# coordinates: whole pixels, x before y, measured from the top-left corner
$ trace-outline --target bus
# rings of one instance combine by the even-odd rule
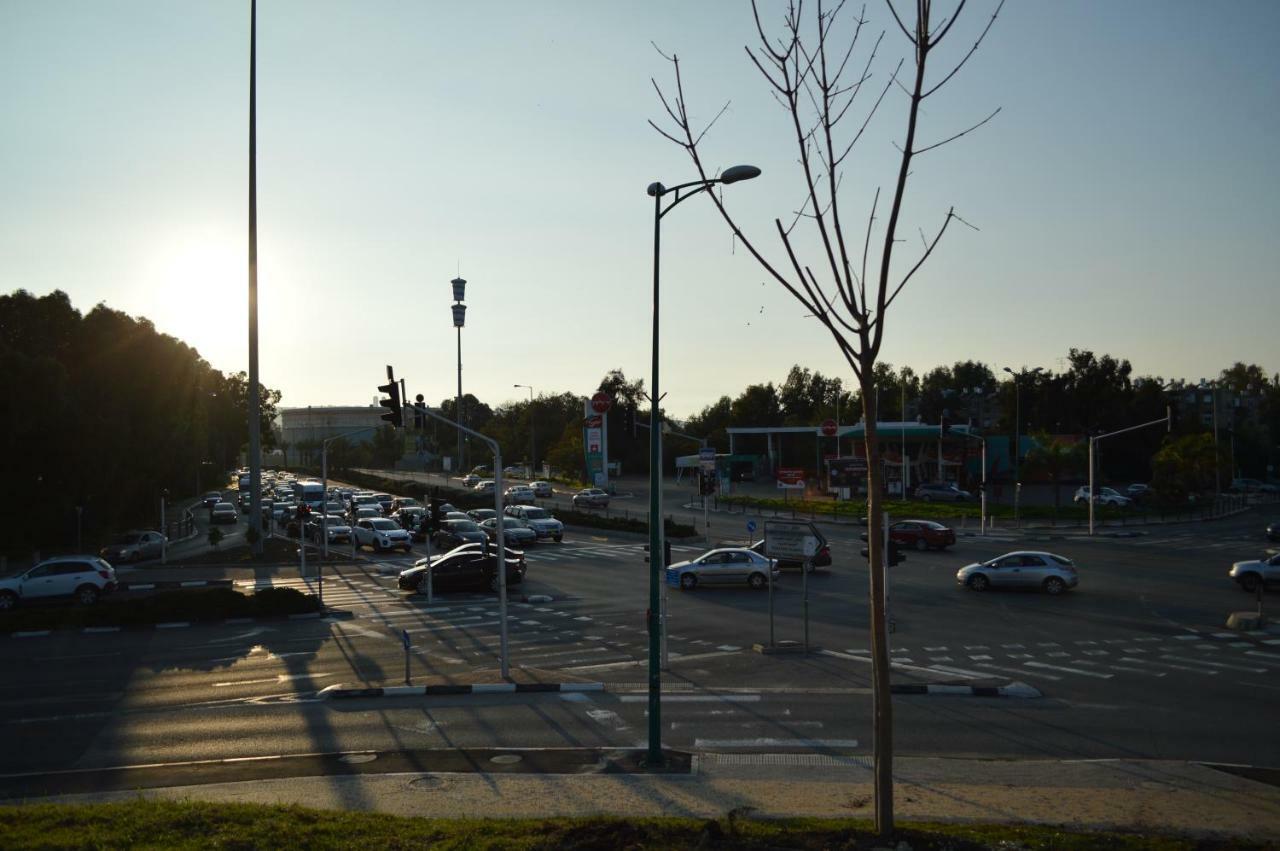
[[[321,482],[313,480],[302,480],[294,483],[293,490],[296,501],[300,504],[306,504],[314,511],[319,511],[324,507],[325,501],[324,487]]]

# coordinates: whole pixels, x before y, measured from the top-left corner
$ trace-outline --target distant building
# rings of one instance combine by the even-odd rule
[[[380,418],[385,408],[370,406],[312,406],[296,408],[282,408],[278,410],[277,429],[280,441],[292,448],[297,448],[309,442],[316,442],[361,429],[367,429],[346,439],[353,443],[370,443],[375,429],[385,424]]]

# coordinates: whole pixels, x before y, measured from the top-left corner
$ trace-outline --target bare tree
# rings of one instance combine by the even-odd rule
[[[932,0],[916,0],[915,24],[908,28],[890,0],[885,0],[894,25],[910,43],[915,67],[908,85],[899,78],[906,60],[901,60],[882,83],[871,72],[883,46],[885,31],[870,41],[865,5],[850,23],[847,44],[834,43],[843,37],[844,0],[827,9],[817,0],[812,26],[807,24],[804,0],[789,1],[779,37],[768,34],[754,0],[752,8],[760,44],[745,50],[785,113],[797,147],[803,182],[803,200],[787,225],[780,217],[774,221],[788,266],[773,265],[742,230],[716,193],[707,193],[734,234],[767,273],[803,305],[828,331],[860,383],[867,459],[873,692],[873,740],[876,831],[883,836],[893,833],[892,726],[885,602],[886,581],[880,534],[883,477],[876,428],[877,418],[874,369],[881,347],[888,308],[930,256],[953,220],[962,221],[951,207],[930,239],[921,231],[922,249],[905,273],[894,273],[893,261],[904,198],[914,158],[960,138],[991,120],[1000,109],[968,128],[926,145],[917,140],[921,104],[948,83],[974,54],[996,20],[1005,0],[1001,0],[969,49],[941,75],[927,80],[928,59],[953,29],[968,0],[959,0],[951,14],[935,22]],[[880,188],[874,192],[860,246],[846,238],[846,214],[839,200],[843,166],[875,115],[895,87],[907,95],[906,127],[889,210],[876,259],[871,252],[881,198]],[[705,127],[695,128],[689,117],[678,56],[664,56],[673,65],[675,92],[669,93],[653,82],[671,124],[666,128],[650,121],[655,130],[687,152],[702,180],[711,179],[698,146],[727,106]],[[821,247],[818,271],[798,258],[792,235],[801,220],[814,227]],[[865,62],[854,61],[859,44],[868,44]]]

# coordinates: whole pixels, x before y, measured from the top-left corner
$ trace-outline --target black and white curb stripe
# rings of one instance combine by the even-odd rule
[[[147,583],[134,583],[128,582],[120,583],[118,590],[122,592],[127,592],[165,590],[177,590],[193,588],[231,587],[234,580],[227,579],[217,579],[213,580],[189,580],[185,581],[171,580],[163,580]]]
[[[1036,688],[1020,682],[1014,682],[1004,686],[980,686],[953,684],[934,684],[916,683],[891,685],[891,693],[897,695],[950,695],[984,697],[1002,697],[1026,699],[1042,697],[1042,693]]]
[[[600,692],[605,689],[602,682],[579,682],[575,683],[490,683],[468,684],[444,684],[420,686],[400,686],[361,688],[346,688],[340,685],[329,686],[317,692],[317,697],[324,699],[338,699],[413,696],[468,695],[477,694]]]

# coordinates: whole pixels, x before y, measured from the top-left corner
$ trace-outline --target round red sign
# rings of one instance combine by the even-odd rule
[[[838,426],[835,420],[831,419],[827,419],[822,423],[821,428],[822,434],[826,436],[835,436],[838,430]]]
[[[612,401],[608,394],[603,391],[599,391],[592,396],[591,402],[591,406],[594,411],[601,414],[605,413],[610,407]]]

